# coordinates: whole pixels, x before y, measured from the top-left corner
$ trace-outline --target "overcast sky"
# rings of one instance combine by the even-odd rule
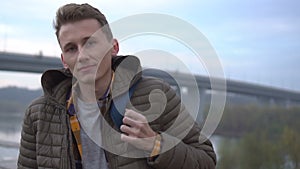
[[[57,43],[52,24],[57,8],[66,3],[73,2],[81,3],[86,2],[100,9],[111,23],[128,16],[145,13],[156,13],[165,14],[177,17],[194,26],[206,37],[215,50],[223,66],[225,76],[230,79],[266,85],[300,91],[300,9],[300,0],[294,0],[182,0],[128,0],[124,1],[113,0],[76,1],[10,0],[1,2],[0,21],[0,50],[4,51],[37,54],[41,51],[45,56],[60,56],[60,49]],[[172,39],[156,36],[145,35],[133,38],[121,43],[121,54],[137,53],[144,50],[151,49],[163,50],[174,55],[180,55],[186,59],[191,60],[188,50],[182,45],[174,43]],[[40,86],[39,74],[0,72],[0,86],[14,85],[35,88]],[[143,59],[147,62],[156,62],[158,66],[167,69],[181,70],[181,66],[173,63],[169,63],[167,58],[161,60],[157,59],[148,59],[152,56]],[[199,64],[188,65],[192,72],[199,74],[203,74]]]

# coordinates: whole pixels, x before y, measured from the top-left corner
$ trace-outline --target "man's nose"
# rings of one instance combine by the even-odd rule
[[[84,61],[88,59],[88,56],[85,48],[83,47],[85,46],[79,46],[78,49],[78,61]]]

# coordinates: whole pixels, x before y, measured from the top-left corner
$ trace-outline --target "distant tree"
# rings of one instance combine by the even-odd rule
[[[284,160],[284,155],[282,152],[282,147],[278,145],[280,145],[280,140],[270,140],[267,136],[266,131],[257,131],[246,135],[237,141],[235,142],[230,142],[226,141],[221,144],[220,151],[220,158],[218,162],[218,169],[229,169],[227,168],[234,169],[283,169],[285,161]]]
[[[288,159],[292,164],[293,169],[300,169],[300,135],[299,131],[296,131],[291,129],[287,127],[285,127],[285,128],[282,135],[282,141],[284,150],[287,154]]]
[[[217,168],[220,169],[239,169],[239,162],[240,158],[238,157],[240,156],[239,147],[235,145],[237,141],[230,140],[226,139],[223,139],[220,145],[219,155],[221,155],[218,158]]]

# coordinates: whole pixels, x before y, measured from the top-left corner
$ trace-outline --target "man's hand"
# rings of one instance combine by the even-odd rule
[[[151,152],[153,148],[155,142],[155,138],[157,134],[157,133],[152,130],[147,121],[146,117],[132,110],[126,108],[123,120],[123,125],[120,126],[121,131],[125,134],[121,134],[121,140],[127,142],[131,144],[139,149],[145,150]]]

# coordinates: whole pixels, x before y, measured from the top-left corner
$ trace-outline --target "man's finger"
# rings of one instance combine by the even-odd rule
[[[131,127],[130,127],[126,125],[121,125],[120,130],[125,133],[129,136],[136,137],[141,137],[138,135],[142,133],[139,131],[138,130],[138,129]]]
[[[123,123],[131,127],[139,128],[139,129],[143,127],[146,123],[132,119],[132,118],[125,116],[123,119]]]
[[[125,112],[124,117],[128,117],[138,121],[146,123],[147,121],[147,119],[142,114],[138,113],[133,110],[129,109],[125,109]]]

